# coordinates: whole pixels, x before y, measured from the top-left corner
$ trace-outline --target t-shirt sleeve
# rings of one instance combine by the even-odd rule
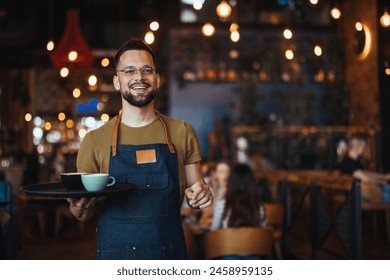
[[[186,155],[184,163],[186,165],[194,163],[201,161],[201,157],[199,141],[196,133],[194,129],[190,124],[186,123],[185,122],[186,130]]]
[[[93,173],[98,173],[99,171],[99,166],[95,156],[94,147],[93,141],[91,133],[87,133],[89,134],[86,134],[83,140],[80,145],[77,156],[77,168],[78,172]]]

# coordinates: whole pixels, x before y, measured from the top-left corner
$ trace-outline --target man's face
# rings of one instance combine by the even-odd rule
[[[131,105],[138,107],[144,107],[153,101],[160,84],[160,75],[155,71],[155,67],[152,56],[149,52],[141,50],[129,50],[122,54],[117,70],[116,74],[113,78],[114,87],[121,93],[123,99],[127,101]]]

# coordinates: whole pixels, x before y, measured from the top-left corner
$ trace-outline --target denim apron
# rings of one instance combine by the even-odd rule
[[[119,126],[121,121],[121,111],[120,111],[114,126],[110,156],[109,174],[115,177],[116,182],[133,184],[136,188],[124,195],[112,196],[107,197],[102,214],[99,219],[97,254],[97,259],[132,259],[136,260],[149,259],[186,259],[186,249],[180,213],[180,191],[177,155],[171,140],[168,129],[161,115],[156,111],[157,116],[164,127],[167,144],[123,145],[117,143]]]

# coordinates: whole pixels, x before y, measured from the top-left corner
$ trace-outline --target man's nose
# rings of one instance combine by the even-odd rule
[[[137,71],[136,69],[133,77],[136,79],[142,79],[143,75],[142,77],[142,73],[140,69],[137,69]]]

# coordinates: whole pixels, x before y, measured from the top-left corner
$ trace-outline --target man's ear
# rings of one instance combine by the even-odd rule
[[[119,79],[117,75],[114,75],[113,78],[113,84],[115,88],[115,89],[119,91],[120,89],[120,84]]]
[[[157,74],[156,80],[157,78],[156,82],[157,84],[157,88],[160,88],[160,74]]]

